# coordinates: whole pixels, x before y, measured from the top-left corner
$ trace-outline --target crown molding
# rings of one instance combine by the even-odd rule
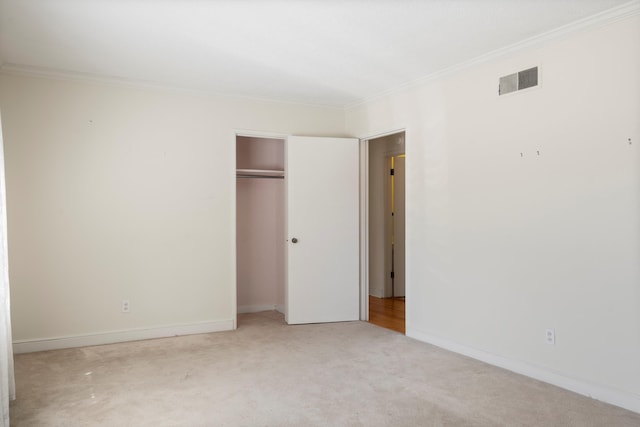
[[[0,62],[0,74],[26,76],[73,81],[80,81],[140,89],[158,90],[202,97],[222,97],[248,100],[256,102],[270,102],[319,108],[336,109],[347,111],[385,97],[424,85],[430,82],[461,72],[474,66],[498,59],[517,52],[539,46],[550,41],[557,40],[577,32],[610,24],[640,14],[640,0],[634,0],[629,2],[577,21],[495,50],[463,62],[356,101],[342,105],[305,102],[297,102],[284,99],[256,97],[185,88],[178,86],[149,81],[46,68],[4,62]]]
[[[640,0],[632,1],[571,23],[512,44],[487,53],[428,75],[381,92],[344,106],[346,111],[403,91],[422,86],[428,83],[460,72],[481,64],[504,57],[511,54],[542,45],[551,41],[557,40],[578,32],[604,26],[640,14]]]
[[[64,70],[5,62],[0,67],[0,74],[45,78],[49,79],[75,81],[84,81],[93,83],[147,89],[172,91],[192,94],[197,95],[202,93],[178,87],[147,81],[124,78],[88,73]]]
[[[242,95],[211,91],[185,88],[177,85],[173,85],[156,82],[110,76],[42,67],[11,63],[1,63],[0,68],[0,74],[31,77],[69,81],[80,81],[97,84],[138,89],[169,92],[198,97],[214,97],[235,99],[266,103],[274,103],[328,109],[343,110],[345,105],[297,102],[291,100]]]

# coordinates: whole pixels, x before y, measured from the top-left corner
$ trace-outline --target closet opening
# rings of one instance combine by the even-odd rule
[[[285,185],[284,181],[285,149],[285,140],[278,138],[244,136],[236,135],[236,249],[237,313],[248,313],[272,310],[285,314]]]
[[[368,303],[369,307],[368,316],[370,322],[405,334],[405,160],[405,132],[400,132],[369,140],[368,145]]]

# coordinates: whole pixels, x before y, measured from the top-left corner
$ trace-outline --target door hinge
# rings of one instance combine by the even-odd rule
[[[391,271],[390,276],[391,279],[394,279],[394,271]]]
[[[393,176],[394,174],[394,169],[390,169],[390,175]]]

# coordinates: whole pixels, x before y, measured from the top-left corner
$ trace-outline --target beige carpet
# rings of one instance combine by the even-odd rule
[[[241,315],[237,331],[17,355],[16,368],[18,400],[11,404],[11,426],[408,426],[640,426],[640,415],[615,407],[448,352],[364,322],[295,326],[287,326],[276,312]]]

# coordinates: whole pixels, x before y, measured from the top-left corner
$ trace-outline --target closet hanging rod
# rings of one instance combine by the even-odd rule
[[[284,170],[259,169],[236,169],[236,176],[240,178],[251,178],[255,177],[262,178],[284,178]]]
[[[284,176],[264,175],[242,175],[238,174],[237,176],[236,174],[236,178],[241,178],[245,179],[250,178],[257,178],[276,179],[284,179]]]

